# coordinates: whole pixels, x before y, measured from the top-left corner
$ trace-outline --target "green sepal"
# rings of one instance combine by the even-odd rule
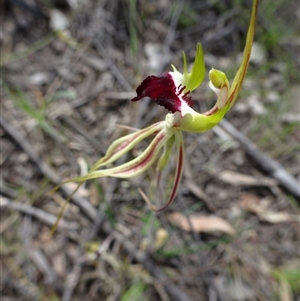
[[[158,171],[160,172],[164,169],[168,162],[173,149],[173,148],[175,141],[175,137],[174,135],[170,137],[170,138],[166,143],[164,147],[164,151],[160,159],[159,158],[158,167]]]
[[[240,90],[246,74],[248,67],[252,48],[254,36],[256,19],[258,6],[258,0],[254,0],[253,2],[251,16],[247,34],[245,47],[243,53],[242,62],[235,76],[230,89],[229,94],[229,102],[231,103],[230,107],[232,107],[236,100],[238,94]]]
[[[183,72],[184,80],[184,84],[186,87],[186,91],[192,91],[194,90],[201,84],[205,77],[205,70],[204,55],[201,43],[197,43],[196,50],[195,60],[193,65],[192,70],[189,74],[187,68],[186,56],[184,52],[183,51],[184,69],[184,74]]]
[[[204,55],[203,51],[202,46],[199,42],[196,47],[196,52],[194,64],[193,63],[192,71],[189,73],[187,69],[187,61],[185,52],[183,52],[183,74],[177,71],[176,67],[173,65],[171,65],[175,74],[179,77],[182,82],[182,85],[185,86],[185,92],[190,92],[194,90],[201,84],[205,77],[205,70]]]

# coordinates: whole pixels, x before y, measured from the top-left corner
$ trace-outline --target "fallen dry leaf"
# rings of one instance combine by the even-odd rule
[[[228,184],[236,186],[273,186],[277,185],[277,181],[273,179],[266,177],[261,176],[259,177],[255,177],[248,175],[243,174],[228,170],[225,170],[217,174],[217,177],[222,181]]]
[[[270,223],[276,223],[294,221],[299,221],[299,217],[297,217],[297,216],[282,212],[277,212],[269,211],[267,212],[263,212],[259,214],[260,219]]]
[[[175,212],[167,215],[168,219],[171,224],[180,228],[185,231],[189,232],[193,231],[198,232],[211,232],[220,231],[232,235],[236,234],[233,228],[228,222],[221,218],[213,215],[209,216],[205,216],[197,214],[193,214],[188,216],[188,217],[179,212]]]
[[[256,194],[252,194],[248,193],[250,194],[243,194],[241,197],[240,206],[245,210],[257,215],[260,219],[260,220],[265,221],[271,223],[290,222],[291,221],[300,221],[299,215],[287,214],[289,213],[281,212],[276,212],[271,210],[267,207],[267,203],[262,200],[255,195]]]

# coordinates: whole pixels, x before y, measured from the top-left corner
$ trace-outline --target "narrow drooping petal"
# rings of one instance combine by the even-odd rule
[[[114,141],[108,149],[105,156],[101,158],[95,163],[91,169],[91,171],[94,171],[101,167],[114,162],[130,150],[141,141],[151,135],[155,133],[160,131],[164,126],[164,122],[158,122],[148,127],[138,131],[122,137]]]
[[[192,102],[189,92],[184,92],[185,87],[181,85],[176,85],[174,79],[170,73],[164,73],[159,76],[155,76],[153,75],[146,78],[136,90],[137,96],[131,100],[133,101],[137,101],[145,97],[149,97],[159,105],[164,107],[173,113],[177,112],[181,112],[183,106],[185,105],[192,106]]]
[[[149,168],[154,162],[163,146],[169,138],[173,135],[173,131],[167,131],[166,129],[162,129],[154,138],[148,147],[137,157],[132,160],[118,166],[106,169],[95,170],[91,170],[88,174],[83,176],[71,179],[70,181],[81,182],[96,178],[105,177],[130,178],[136,176],[140,174]]]
[[[156,207],[152,206],[152,209],[157,212],[162,211],[170,205],[171,205],[175,198],[179,187],[183,171],[184,163],[184,143],[181,131],[176,131],[175,134],[175,142],[177,149],[177,158],[176,160],[177,162],[175,174],[174,181],[171,193],[168,200],[166,204],[161,207],[157,209]],[[160,172],[159,175],[158,181],[160,181]],[[157,184],[160,185],[160,183]]]
[[[175,135],[172,135],[169,140],[165,142],[163,153],[160,158],[158,162],[157,168],[159,172],[162,172],[166,166],[169,160],[171,153],[172,153],[175,141]]]

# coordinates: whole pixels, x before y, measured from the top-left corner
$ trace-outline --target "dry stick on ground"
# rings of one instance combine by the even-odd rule
[[[1,196],[0,208],[7,208],[12,209],[25,214],[29,215],[38,219],[47,225],[51,227],[55,225],[57,218],[56,216],[46,212],[38,208],[18,203],[11,200],[3,196]],[[79,226],[77,223],[73,222],[67,222],[64,220],[62,218],[58,224],[58,228],[60,229],[64,229],[70,231],[78,230]]]
[[[44,174],[47,178],[49,178],[54,184],[58,185],[62,183],[62,181],[52,168],[43,161],[39,156],[39,155],[26,139],[13,127],[0,115],[0,124],[5,130],[29,156],[32,161],[37,165],[43,175]],[[79,197],[78,195],[74,195],[72,198],[73,203],[76,204],[92,221],[96,216],[96,210],[91,203],[84,199]],[[62,184],[61,188],[66,195],[69,195],[73,192],[69,188]]]
[[[69,116],[62,116],[62,120],[70,127],[75,131],[79,133],[82,136],[98,151],[103,155],[105,154],[106,150],[105,150],[103,145],[91,135],[85,129],[78,121],[74,119]]]
[[[154,277],[160,281],[174,301],[193,301],[183,292],[167,277],[150,257],[145,253],[137,249],[136,246],[127,239],[113,229],[108,222],[103,222],[103,229],[107,235],[113,234],[118,241],[122,242],[125,249],[128,254],[134,254],[135,259],[143,265]],[[35,151],[27,140],[19,134],[19,132],[6,122],[4,118],[0,115],[0,124],[5,130],[23,149],[29,156],[32,161],[36,163],[42,173],[50,179],[55,184],[59,183],[60,179],[58,175],[44,162],[40,158],[37,152]],[[73,202],[93,221],[95,221],[97,214],[96,209],[85,199],[75,195],[72,198]],[[66,298],[63,300],[70,300],[69,298],[72,294],[74,288],[73,285],[71,291],[65,292]],[[65,188],[63,192],[71,194],[70,193],[69,189]]]
[[[80,277],[82,269],[82,264],[80,264],[76,263],[73,268],[71,272],[68,274],[66,282],[64,291],[63,292],[62,301],[68,301],[72,299],[72,297],[75,287],[76,287]]]
[[[231,123],[226,120],[222,120],[220,126],[242,145],[246,152],[264,171],[268,173],[282,185],[285,189],[296,197],[300,200],[300,185],[298,181],[288,173],[280,163],[274,160],[258,149],[255,143],[245,136],[234,127]]]

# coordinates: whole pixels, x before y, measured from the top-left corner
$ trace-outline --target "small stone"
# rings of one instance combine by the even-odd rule
[[[276,92],[275,91],[271,91],[267,93],[265,98],[265,102],[269,104],[271,104],[278,103],[280,99],[280,95]]]
[[[30,75],[28,79],[30,84],[37,86],[41,86],[47,84],[49,81],[49,77],[47,73],[41,72],[37,72],[31,75]]]
[[[280,116],[281,121],[282,121],[289,124],[290,123],[299,123],[300,121],[300,117],[298,113],[287,113]]]
[[[68,27],[69,23],[69,21],[65,14],[64,14],[60,11],[56,9],[52,9],[50,12],[50,23],[49,25],[51,29],[55,31],[64,30]]]

